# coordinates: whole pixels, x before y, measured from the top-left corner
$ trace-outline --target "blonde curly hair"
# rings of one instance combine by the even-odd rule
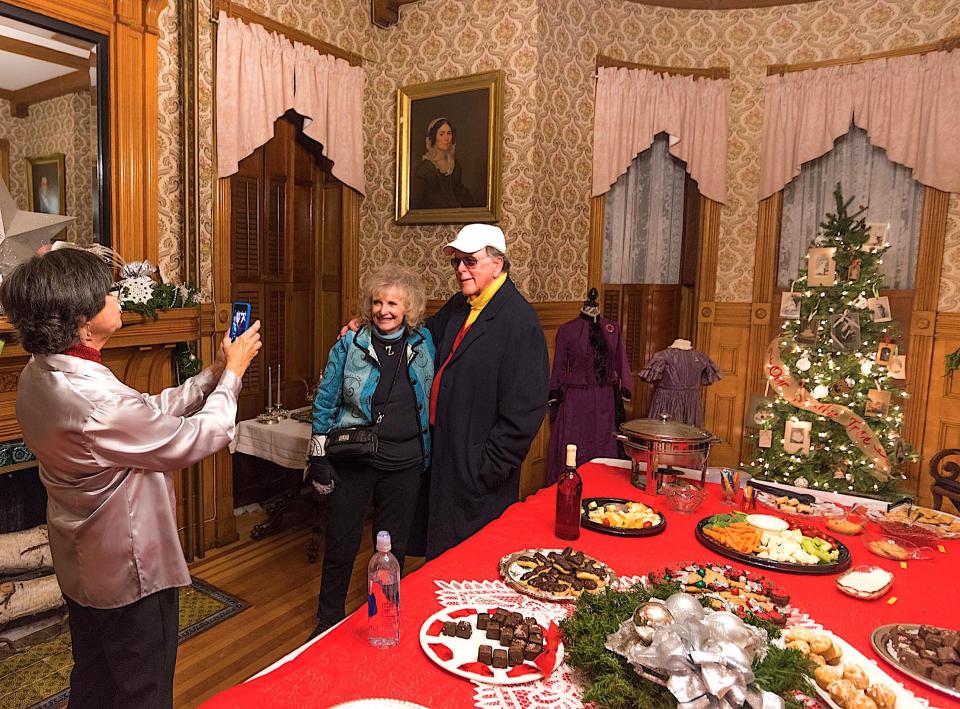
[[[389,288],[396,288],[402,292],[406,310],[405,317],[406,324],[411,328],[417,328],[422,324],[427,301],[424,287],[421,279],[418,275],[408,268],[396,266],[386,266],[373,273],[367,283],[365,294],[361,300],[361,316],[364,323],[369,325],[372,321],[372,302],[377,294]]]

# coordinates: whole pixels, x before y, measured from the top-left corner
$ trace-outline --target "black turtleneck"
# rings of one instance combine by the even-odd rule
[[[420,438],[420,428],[416,398],[408,373],[405,336],[392,340],[383,340],[373,328],[371,342],[380,364],[380,379],[373,396],[371,412],[374,417],[382,410],[384,415],[378,430],[378,450],[373,462],[375,467],[385,470],[399,470],[412,467],[424,459]],[[387,398],[395,371],[397,379],[387,404]]]

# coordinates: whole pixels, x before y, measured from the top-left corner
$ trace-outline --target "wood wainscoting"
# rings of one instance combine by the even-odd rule
[[[960,448],[960,372],[955,372],[947,376],[945,357],[960,349],[960,313],[938,313],[934,333],[931,382],[927,401],[910,400],[909,405],[923,406],[926,414],[922,441],[909,441],[920,454],[918,498],[922,504],[929,505],[932,501],[930,490],[931,479],[928,462],[937,452],[945,448]]]

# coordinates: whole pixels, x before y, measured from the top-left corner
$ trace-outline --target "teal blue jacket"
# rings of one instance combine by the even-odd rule
[[[372,399],[381,376],[380,364],[371,342],[371,332],[367,325],[356,332],[348,331],[330,350],[326,367],[315,397],[313,407],[311,455],[323,455],[326,434],[334,428],[373,424]],[[429,420],[429,398],[434,375],[434,363],[435,349],[430,332],[425,328],[418,328],[407,333],[407,375],[415,393],[426,468],[429,464],[431,447]],[[403,386],[403,381],[399,380],[396,386]]]

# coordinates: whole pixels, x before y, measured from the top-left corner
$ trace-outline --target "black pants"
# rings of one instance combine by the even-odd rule
[[[336,465],[336,485],[327,503],[326,541],[317,614],[320,626],[330,627],[345,617],[345,602],[355,558],[360,547],[365,513],[372,497],[374,505],[374,515],[372,529],[375,544],[377,531],[386,530],[391,534],[392,552],[398,561],[402,570],[423,470],[422,464],[399,471],[382,471],[368,464],[347,464]]]
[[[67,597],[74,664],[70,680],[69,709],[170,709],[173,705],[173,684],[177,650],[178,628],[178,588],[170,588],[147,596],[131,604],[113,609],[100,609],[83,606]]]

